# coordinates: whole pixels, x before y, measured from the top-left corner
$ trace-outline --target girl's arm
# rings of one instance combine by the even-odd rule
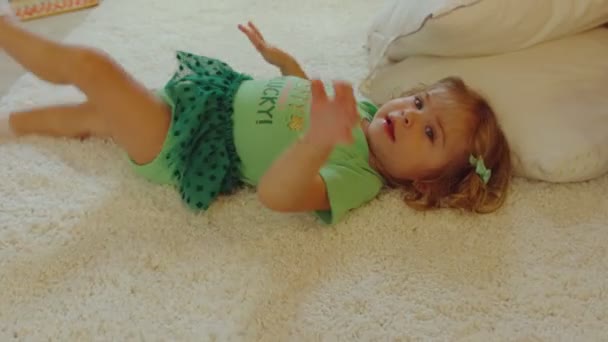
[[[246,35],[257,50],[267,62],[279,68],[283,76],[294,76],[306,79],[308,79],[308,77],[302,68],[296,60],[296,59],[286,52],[267,43],[258,28],[250,21],[247,26],[242,25],[238,25],[238,28]]]
[[[282,51],[284,55],[282,59],[282,63],[279,65],[282,75],[287,76],[294,76],[299,77],[304,79],[308,79],[308,77],[298,62],[292,56]]]
[[[283,212],[292,212],[322,210],[329,210],[330,206],[324,181],[320,176],[319,171],[328,158],[334,147],[317,144],[308,134],[291,146],[274,162],[262,178],[258,187],[258,197],[262,204],[272,210]]]
[[[340,82],[334,82],[335,94],[335,99],[328,99],[322,83],[318,80],[313,80],[311,86],[312,95],[311,110],[311,124],[309,129],[302,138],[287,149],[271,166],[262,178],[258,186],[258,197],[265,206],[273,210],[284,212],[291,212],[321,210],[329,210],[330,206],[326,186],[319,172],[336,145],[342,143],[349,143],[353,142],[352,129],[359,121],[352,85]]]

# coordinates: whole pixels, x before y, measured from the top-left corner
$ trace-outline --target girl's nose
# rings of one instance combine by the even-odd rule
[[[408,113],[404,113],[403,116],[403,120],[405,124],[406,127],[409,127],[413,125],[413,121],[414,119],[412,114]]]
[[[416,118],[415,119],[416,114],[406,112],[405,110],[397,110],[392,112],[388,115],[395,124],[401,122],[405,124],[405,127],[409,127],[413,125]]]

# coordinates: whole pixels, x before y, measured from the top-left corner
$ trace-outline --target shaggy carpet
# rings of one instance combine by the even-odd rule
[[[150,184],[134,175],[118,147],[98,139],[82,142],[30,137],[0,145],[0,340],[107,341],[302,341],[323,340],[400,341],[413,340],[488,341],[599,341],[608,339],[608,195],[608,177],[581,184],[548,184],[516,179],[504,209],[486,216],[472,216],[449,211],[422,213],[404,207],[397,192],[388,191],[335,226],[322,226],[310,214],[282,215],[263,209],[250,189],[221,200],[202,216],[185,209],[174,189]],[[264,63],[235,25],[253,19],[269,40],[296,55],[311,75],[360,81],[366,74],[365,33],[381,2],[366,0],[228,0],[224,1],[106,0],[65,40],[103,48],[150,87],[162,86],[175,67],[173,51],[180,49],[222,58],[236,68],[258,76],[272,76],[278,72]],[[71,87],[51,87],[27,73],[0,102],[0,112],[44,104],[79,100],[82,96]]]

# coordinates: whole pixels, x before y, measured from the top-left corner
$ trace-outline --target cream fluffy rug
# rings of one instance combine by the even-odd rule
[[[73,142],[29,137],[0,147],[0,340],[71,341],[107,340],[130,341],[263,341],[360,340],[600,341],[608,339],[608,176],[586,184],[553,185],[516,180],[508,205],[495,215],[472,217],[447,211],[420,214],[404,207],[395,192],[388,192],[335,227],[319,226],[311,215],[280,215],[263,210],[250,190],[220,201],[205,216],[188,213],[173,190],[148,184],[134,175],[116,147],[100,141]],[[105,2],[66,40],[104,48],[151,87],[161,86],[173,71],[173,50],[182,49],[223,58],[237,68],[261,76],[274,75],[236,28],[236,24],[254,18],[269,40],[296,54],[311,74],[360,81],[365,73],[366,59],[363,47],[370,18],[382,4],[368,0],[234,0],[218,1],[114,0]],[[81,98],[72,88],[53,88],[26,74],[0,103],[0,111]]]

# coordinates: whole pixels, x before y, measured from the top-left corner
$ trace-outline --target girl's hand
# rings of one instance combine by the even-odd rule
[[[329,100],[321,80],[313,80],[311,84],[312,99],[311,106],[311,122],[309,130],[304,138],[307,142],[323,148],[331,148],[340,143],[349,144],[354,141],[352,130],[360,121],[353,89],[349,83],[338,81],[334,81],[335,97]]]
[[[282,68],[289,58],[286,53],[279,49],[267,43],[259,30],[252,22],[248,22],[247,26],[242,25],[238,25],[239,30],[243,32],[249,39],[256,49],[262,56],[267,62],[280,68]]]

